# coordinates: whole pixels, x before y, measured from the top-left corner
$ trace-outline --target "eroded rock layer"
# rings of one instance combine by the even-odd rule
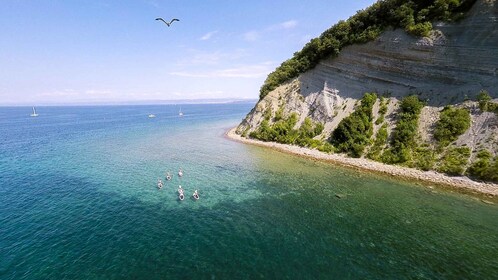
[[[241,123],[237,130],[239,134],[254,130],[261,123],[264,111],[270,106],[274,112],[282,107],[286,114],[296,112],[300,117],[298,125],[307,117],[325,124],[324,136],[331,132],[343,118],[351,113],[357,100],[367,92],[374,92],[395,99],[389,104],[396,106],[396,101],[407,95],[415,93],[430,106],[437,107],[460,103],[467,99],[474,99],[480,90],[487,90],[494,98],[498,97],[498,2],[494,0],[478,0],[463,20],[457,23],[434,23],[434,30],[429,37],[419,38],[406,34],[403,29],[385,31],[377,40],[361,45],[355,45],[344,48],[338,57],[324,60],[312,70],[305,73],[296,79],[276,89],[263,98]],[[423,124],[431,128],[431,122]]]

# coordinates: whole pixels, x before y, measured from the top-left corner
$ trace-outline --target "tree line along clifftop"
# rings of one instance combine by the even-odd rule
[[[427,36],[432,29],[432,22],[438,21],[451,22],[460,20],[477,0],[380,0],[368,8],[358,11],[355,15],[344,21],[339,22],[325,31],[317,38],[311,40],[299,51],[294,53],[293,57],[285,61],[268,75],[260,90],[260,99],[264,98],[267,94],[282,84],[313,68],[323,59],[338,56],[342,48],[349,45],[366,43],[375,39],[385,30],[389,28],[402,28],[414,36]]]

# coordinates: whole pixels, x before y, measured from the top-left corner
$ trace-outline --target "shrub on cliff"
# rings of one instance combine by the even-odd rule
[[[429,36],[430,32],[431,30],[432,32],[432,24],[429,22],[422,22],[424,23],[420,23],[412,25],[407,26],[405,30],[410,34],[420,37],[425,37]]]
[[[344,152],[353,157],[361,157],[364,149],[369,142],[373,132],[372,115],[372,108],[377,98],[376,93],[366,93],[362,99],[360,104],[352,114],[341,121],[338,126],[333,132],[331,136],[330,141],[339,152]]]
[[[494,112],[498,115],[498,103],[495,103],[491,101],[492,99],[490,95],[487,91],[483,90],[481,90],[478,95],[477,98],[479,105],[480,109],[485,112]]]
[[[403,163],[411,159],[411,151],[416,146],[415,137],[417,132],[419,115],[424,105],[416,95],[411,95],[402,99],[400,106],[400,112],[398,115],[399,119],[397,124],[392,133],[391,143],[391,147],[385,151],[381,157],[382,162],[390,164]]]
[[[490,167],[487,174],[489,174],[488,175],[486,179],[490,181],[497,182],[498,182],[498,156],[497,156],[494,158],[494,162]]]
[[[422,170],[427,171],[432,169],[435,163],[436,158],[436,154],[434,150],[430,148],[427,144],[422,145],[418,146],[412,150],[412,160],[406,164],[409,167],[416,168]]]
[[[276,116],[272,119],[277,120],[271,126],[269,121],[271,118],[271,109],[268,115],[268,108],[265,112],[265,117],[257,129],[249,134],[249,137],[252,138],[264,141],[272,141],[285,144],[293,144],[305,147],[315,148],[321,151],[328,152],[332,152],[333,150],[330,144],[324,142],[313,138],[321,134],[324,128],[322,123],[315,123],[309,118],[305,118],[304,122],[298,129],[294,129],[298,120],[298,115],[295,113],[290,114],[287,118],[283,118],[283,111],[279,109],[276,113]]]
[[[461,175],[464,173],[466,165],[470,156],[470,148],[466,147],[454,147],[449,149],[441,159],[440,164],[438,171],[444,173],[451,175]]]
[[[479,104],[480,109],[483,111],[488,111],[488,106],[491,100],[491,97],[487,91],[483,90],[481,90],[478,95],[477,98],[477,100]]]
[[[376,135],[375,141],[369,151],[368,150],[367,158],[378,161],[380,160],[381,153],[385,146],[386,146],[388,137],[387,125],[385,122],[379,129]]]
[[[464,133],[469,129],[471,124],[471,119],[470,114],[467,109],[459,108],[455,108],[450,106],[446,106],[441,112],[440,117],[435,126],[434,137],[443,147],[456,140],[460,135]]]
[[[498,182],[498,155],[493,161],[491,153],[487,150],[480,150],[476,156],[476,159],[468,169],[467,174],[471,177],[487,181],[491,181]]]
[[[487,150],[480,150],[476,156],[476,159],[468,169],[467,172],[469,176],[480,179],[485,179],[488,177],[490,169],[492,163],[491,161],[492,157],[491,153]]]

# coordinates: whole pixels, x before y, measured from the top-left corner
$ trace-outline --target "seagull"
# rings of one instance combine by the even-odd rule
[[[179,21],[179,19],[173,18],[170,22],[166,22],[163,18],[157,18],[154,20],[159,20],[164,22],[168,27],[173,23],[171,22],[178,21]]]

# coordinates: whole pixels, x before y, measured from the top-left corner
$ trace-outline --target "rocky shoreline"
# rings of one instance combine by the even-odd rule
[[[312,149],[272,142],[265,142],[246,138],[236,134],[236,128],[232,128],[225,133],[226,137],[232,140],[248,144],[271,148],[284,152],[323,161],[325,161],[344,166],[385,175],[414,180],[450,188],[463,192],[482,195],[494,201],[498,199],[498,185],[490,183],[477,182],[463,176],[459,177],[452,177],[432,171],[425,171],[399,166],[385,164],[362,158],[350,158],[340,154],[328,154]],[[481,201],[492,203],[486,199]]]

